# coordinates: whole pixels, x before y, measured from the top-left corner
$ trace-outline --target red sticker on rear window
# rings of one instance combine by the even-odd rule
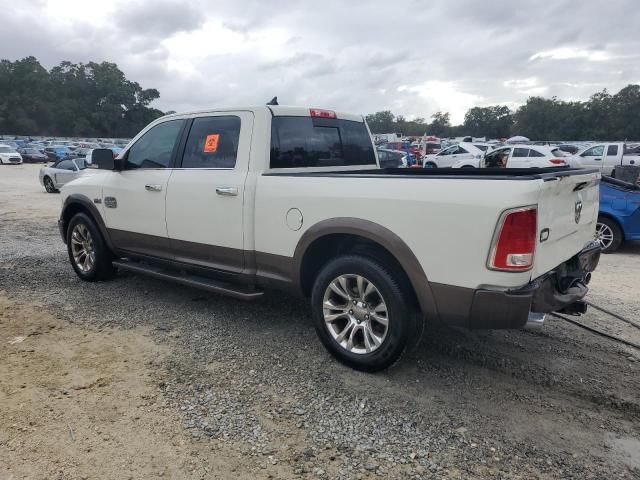
[[[204,152],[207,153],[212,153],[217,151],[219,138],[219,134],[210,134],[212,135],[207,135],[204,145]]]

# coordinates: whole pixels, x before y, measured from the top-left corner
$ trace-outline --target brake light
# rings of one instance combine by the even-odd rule
[[[565,165],[566,163],[564,160],[560,159],[550,159],[549,162],[555,165]]]
[[[495,270],[510,271],[524,271],[532,269],[536,245],[537,221],[537,207],[526,207],[506,211],[501,216],[491,253],[488,267]]]
[[[336,113],[334,111],[319,109],[312,109],[314,108],[310,109],[310,116],[312,117],[325,118],[332,119],[336,119],[337,117]]]

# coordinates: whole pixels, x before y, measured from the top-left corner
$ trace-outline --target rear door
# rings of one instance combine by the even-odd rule
[[[613,170],[617,165],[621,163],[622,149],[618,144],[608,144],[606,148],[602,166],[603,174],[610,175]]]
[[[529,153],[530,149],[525,147],[514,147],[511,156],[508,161],[508,168],[527,168],[531,166],[531,160],[529,157]]]
[[[252,112],[240,111],[207,114],[193,119],[182,153],[170,178],[166,198],[166,222],[175,260],[199,267],[237,273],[244,268],[243,208],[245,196],[245,181],[247,177],[254,117]]]
[[[533,274],[533,278],[553,269],[568,259],[594,239],[599,206],[599,184],[600,174],[593,173],[559,176],[555,181],[546,181],[542,183],[538,205],[538,245],[535,256]]]

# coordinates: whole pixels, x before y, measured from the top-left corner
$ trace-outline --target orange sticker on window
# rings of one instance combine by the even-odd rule
[[[207,153],[212,153],[217,151],[219,139],[219,134],[210,134],[212,135],[207,135],[204,145],[204,152]]]

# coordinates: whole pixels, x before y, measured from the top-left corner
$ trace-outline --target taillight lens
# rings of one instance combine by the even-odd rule
[[[336,119],[337,117],[336,113],[333,111],[320,109],[316,109],[312,108],[311,110],[310,108],[310,116],[312,117],[323,118]]]
[[[566,163],[564,160],[560,159],[550,159],[549,162],[555,165],[565,165]]]
[[[525,207],[504,212],[499,223],[491,253],[489,268],[496,270],[509,271],[524,271],[532,269],[536,245],[537,225],[537,207]]]

